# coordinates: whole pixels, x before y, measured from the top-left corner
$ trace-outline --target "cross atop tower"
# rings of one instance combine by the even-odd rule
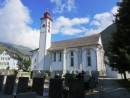
[[[47,7],[46,12],[48,12],[49,7],[48,9]]]

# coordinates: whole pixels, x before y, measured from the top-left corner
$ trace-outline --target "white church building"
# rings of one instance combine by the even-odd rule
[[[39,48],[35,49],[36,50],[31,51],[32,55],[31,62],[31,71],[39,71],[39,70],[43,72],[53,72],[61,74],[65,74],[66,72],[70,72],[74,71],[78,72],[79,71],[86,71],[84,72],[91,71],[99,71],[102,73],[106,71],[104,64],[104,52],[102,44],[102,42],[100,34],[97,34],[89,36],[72,39],[59,41],[53,42],[51,42],[51,34],[52,20],[49,13],[47,12],[45,12],[43,17],[41,19],[40,39],[39,42]]]

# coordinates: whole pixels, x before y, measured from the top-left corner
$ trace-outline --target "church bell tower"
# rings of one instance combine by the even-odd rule
[[[50,14],[46,11],[44,14],[44,15],[41,19],[40,35],[39,44],[39,58],[37,59],[39,59],[38,63],[39,61],[38,66],[38,70],[45,70],[45,62],[46,64],[45,60],[47,56],[47,49],[50,48],[51,44],[51,26],[52,22]]]

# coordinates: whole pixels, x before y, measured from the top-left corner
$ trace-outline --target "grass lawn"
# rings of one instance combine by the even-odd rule
[[[21,72],[21,75],[24,76],[30,76],[30,72]]]
[[[121,85],[121,86],[125,88],[130,92],[130,78],[128,80],[124,80],[122,79],[116,81]]]

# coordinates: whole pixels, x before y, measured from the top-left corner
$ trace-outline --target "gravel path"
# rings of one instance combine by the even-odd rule
[[[101,84],[103,88],[103,97],[106,98],[130,98],[130,92],[128,92],[125,88],[119,87],[121,86],[117,83],[116,79],[104,78],[106,79],[102,79],[101,81],[102,83]]]
[[[94,93],[90,95],[86,95],[86,98],[130,98],[130,92],[129,92],[124,88],[120,87],[120,86],[117,82],[116,80],[118,79],[106,78],[100,78],[100,82],[97,88],[94,92]]]

